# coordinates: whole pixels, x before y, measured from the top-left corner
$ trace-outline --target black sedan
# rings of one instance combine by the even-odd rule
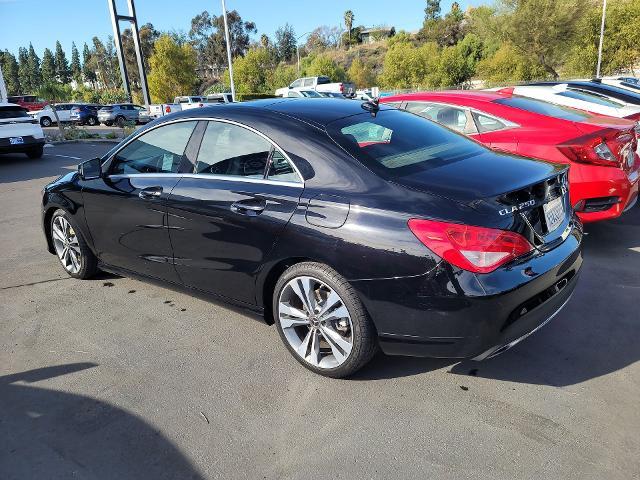
[[[66,271],[75,278],[90,278],[98,269],[166,282],[262,313],[268,323],[275,322],[285,345],[297,360],[313,371],[332,377],[348,376],[369,361],[379,347],[387,354],[481,359],[501,353],[543,325],[565,305],[575,287],[582,261],[581,248],[582,230],[568,201],[566,167],[497,153],[417,115],[368,102],[340,102],[330,99],[280,99],[206,107],[167,116],[134,133],[102,158],[91,160],[46,187],[42,201],[42,221],[50,253],[56,253]]]

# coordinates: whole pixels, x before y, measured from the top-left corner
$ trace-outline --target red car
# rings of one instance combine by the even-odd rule
[[[11,96],[7,98],[9,103],[17,104],[21,106],[29,111],[35,111],[43,109],[49,102],[40,99],[34,95],[20,95],[16,96]]]
[[[590,222],[614,218],[631,208],[637,201],[640,164],[637,151],[638,125],[633,121],[594,114],[504,92],[468,91],[443,91],[404,94],[381,98],[379,102],[390,103],[458,131],[496,150],[570,165],[569,177],[571,202],[582,221]]]

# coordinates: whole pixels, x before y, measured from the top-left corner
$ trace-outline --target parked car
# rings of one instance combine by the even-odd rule
[[[534,98],[558,105],[562,105],[599,114],[622,118],[628,118],[632,120],[640,119],[640,105],[628,104],[603,94],[569,87],[566,83],[552,86],[542,85],[524,86],[520,86],[498,89],[496,91],[506,92],[530,98]]]
[[[175,97],[173,103],[165,104],[152,104],[149,108],[149,116],[153,119],[172,113],[193,108],[201,108],[212,104],[231,103],[233,100],[231,93],[221,93],[217,94],[209,94],[205,96],[183,96]]]
[[[605,77],[605,78],[600,79],[601,83],[608,85],[610,85],[629,90],[635,93],[640,93],[640,79],[635,77],[625,77],[609,78]]]
[[[18,104],[29,111],[42,110],[48,103],[47,101],[40,99],[34,95],[19,95],[15,96],[8,96],[8,103]]]
[[[98,118],[99,122],[108,126],[116,125],[123,128],[127,122],[140,123],[147,123],[150,119],[148,115],[140,115],[141,111],[147,112],[145,108],[140,106],[128,103],[123,103],[104,106],[98,110]]]
[[[287,98],[322,98],[324,96],[314,90],[302,89],[296,88],[288,91],[285,96]]]
[[[607,84],[598,79],[592,80],[584,80],[554,81],[531,82],[527,85],[557,85],[563,83],[572,89],[598,93],[624,102],[629,104],[640,105],[640,92],[636,92],[631,90],[614,85]]]
[[[386,354],[483,359],[503,352],[548,322],[569,301],[581,269],[581,224],[573,215],[567,192],[567,166],[500,154],[419,116],[372,103],[326,99],[270,99],[181,112],[145,126],[101,158],[91,160],[45,187],[42,200],[42,219],[49,251],[57,256],[68,275],[87,279],[98,269],[168,282],[262,313],[269,324],[274,321],[285,346],[300,363],[315,372],[336,378],[351,374],[370,360],[379,345]]]
[[[331,92],[315,92],[322,97],[329,98],[347,99],[346,98],[343,94],[339,93]]]
[[[356,92],[355,99],[357,99],[365,101],[373,101],[376,99],[375,98],[372,93],[371,90],[357,90]]]
[[[289,90],[296,89],[315,90],[319,92],[331,92],[340,93],[347,97],[351,97],[355,96],[356,89],[354,83],[338,82],[331,82],[331,78],[324,76],[320,76],[316,77],[306,77],[298,79],[291,83],[288,87],[280,88],[275,91],[276,96],[286,97]]]
[[[615,218],[634,206],[637,200],[640,163],[636,152],[637,142],[633,121],[603,116],[505,92],[467,91],[444,91],[400,95],[384,98],[380,102],[387,102],[444,125],[468,136],[496,150],[545,160],[560,164],[570,165],[569,177],[571,202],[583,222],[590,222]]]
[[[24,153],[30,158],[34,159],[43,157],[43,148],[45,143],[44,136],[42,129],[38,122],[28,115],[27,110],[23,107],[19,105],[10,103],[0,103],[0,153]]]
[[[60,122],[67,123],[71,121],[71,109],[77,104],[63,103],[51,105],[51,104],[46,105],[43,109],[29,112],[30,115],[39,122],[42,127],[49,127],[56,122],[56,116],[53,111],[54,108]]]
[[[80,125],[85,125],[94,126],[99,124],[98,117],[98,110],[103,106],[95,104],[77,104],[72,106],[70,110],[70,121],[76,123]]]

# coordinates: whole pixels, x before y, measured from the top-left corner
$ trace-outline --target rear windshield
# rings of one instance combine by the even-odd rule
[[[28,117],[27,111],[24,108],[16,106],[0,106],[0,119],[18,118],[23,117]]]
[[[318,77],[317,82],[318,85],[327,84],[331,83],[331,81],[329,77]]]
[[[344,118],[331,123],[327,127],[328,133],[336,142],[367,167],[387,179],[402,178],[422,171],[456,162],[485,152],[484,148],[472,141],[422,117],[394,109],[395,110],[382,110],[373,118],[368,112]]]
[[[621,103],[612,100],[604,96],[594,93],[583,91],[571,89],[566,89],[565,91],[558,93],[558,95],[597,104],[604,106],[616,108],[622,108],[624,105]]]
[[[495,100],[492,102],[539,114],[571,121],[580,122],[590,117],[589,113],[578,110],[568,107],[556,105],[540,100],[517,96]]]

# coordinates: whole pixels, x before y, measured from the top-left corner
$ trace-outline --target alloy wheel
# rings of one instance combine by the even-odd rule
[[[343,364],[350,355],[353,345],[353,325],[349,312],[342,299],[333,289],[323,282],[310,276],[298,276],[286,283],[281,292],[278,301],[278,320],[287,341],[297,355],[313,366],[325,369],[335,368]]]
[[[55,250],[64,268],[70,273],[75,274],[79,272],[82,265],[79,241],[76,233],[66,218],[62,216],[56,216],[52,223],[52,236]]]

